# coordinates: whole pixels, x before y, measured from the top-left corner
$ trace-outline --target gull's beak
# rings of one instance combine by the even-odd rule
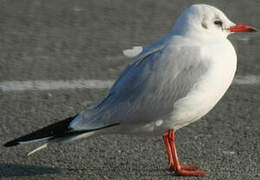
[[[256,28],[246,25],[240,24],[236,24],[236,25],[226,29],[230,30],[228,31],[235,32],[256,32],[257,31]]]

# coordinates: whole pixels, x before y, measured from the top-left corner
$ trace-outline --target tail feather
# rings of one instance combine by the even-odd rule
[[[93,132],[114,126],[119,125],[119,123],[112,124],[102,127],[93,129],[83,130],[76,131],[70,128],[70,124],[76,116],[74,116],[50,125],[33,132],[24,136],[15,139],[8,142],[3,145],[6,147],[8,147],[17,145],[22,144],[26,144],[44,141],[60,142],[65,143],[63,142],[68,142],[85,137],[87,137],[93,134]],[[44,145],[36,149],[29,154],[31,154],[37,151],[46,147],[47,147],[47,144],[44,144]]]
[[[65,136],[70,130],[69,125],[71,121],[76,117],[74,116],[75,117],[70,117],[66,119],[50,125],[38,130],[33,132],[29,134],[18,138],[8,142],[3,145],[6,147],[15,146],[15,145],[32,143],[37,142],[53,139],[53,138]]]

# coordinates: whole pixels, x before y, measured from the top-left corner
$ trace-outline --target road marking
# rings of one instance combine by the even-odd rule
[[[43,90],[41,91],[48,90],[68,89],[82,88],[93,89],[103,89],[111,87],[113,83],[113,81],[107,80],[75,80],[65,81],[61,80],[57,81],[51,80],[37,80],[35,81],[12,81],[0,82],[0,91],[7,92],[17,91],[36,90]]]
[[[260,75],[251,75],[243,76],[237,75],[234,80],[233,83],[233,84],[242,85],[259,85],[260,83]]]
[[[102,89],[109,88],[113,85],[114,81],[115,80],[67,80],[69,81],[60,80],[56,81],[52,80],[37,80],[35,81],[10,81],[0,82],[0,91],[5,92],[23,91],[32,90],[38,90],[42,91],[49,90],[70,89],[82,88],[91,89]],[[256,85],[260,84],[260,75],[250,75],[246,76],[238,76],[234,79],[233,84],[238,85]]]

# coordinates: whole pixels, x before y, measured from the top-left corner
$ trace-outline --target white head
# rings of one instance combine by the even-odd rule
[[[196,36],[196,35],[209,37],[220,38],[225,38],[230,34],[233,32],[251,32],[256,31],[256,29],[252,27],[246,25],[236,24],[229,20],[222,11],[212,6],[211,6],[204,4],[195,4],[197,5],[193,5],[184,11],[180,17],[178,19],[173,29],[174,34],[184,35],[188,35]]]

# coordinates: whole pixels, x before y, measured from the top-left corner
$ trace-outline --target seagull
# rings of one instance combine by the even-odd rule
[[[29,155],[44,148],[49,144],[54,143],[58,143],[62,144],[89,137],[98,135],[119,134],[127,134],[145,136],[162,136],[166,147],[169,163],[169,168],[174,171],[177,175],[184,176],[206,176],[206,172],[202,171],[200,166],[194,165],[184,165],[179,162],[175,145],[175,131],[198,120],[209,112],[221,98],[230,86],[235,74],[237,63],[237,56],[233,46],[227,38],[227,36],[235,32],[253,32],[257,30],[249,25],[236,24],[229,20],[222,11],[212,6],[204,4],[195,4],[186,9],[177,20],[171,32],[152,44],[144,47],[138,46],[123,52],[125,55],[134,59],[123,71],[106,96],[98,102],[92,104],[74,116],[50,125],[8,142],[4,145],[6,147],[43,141],[46,143],[28,154]]]

